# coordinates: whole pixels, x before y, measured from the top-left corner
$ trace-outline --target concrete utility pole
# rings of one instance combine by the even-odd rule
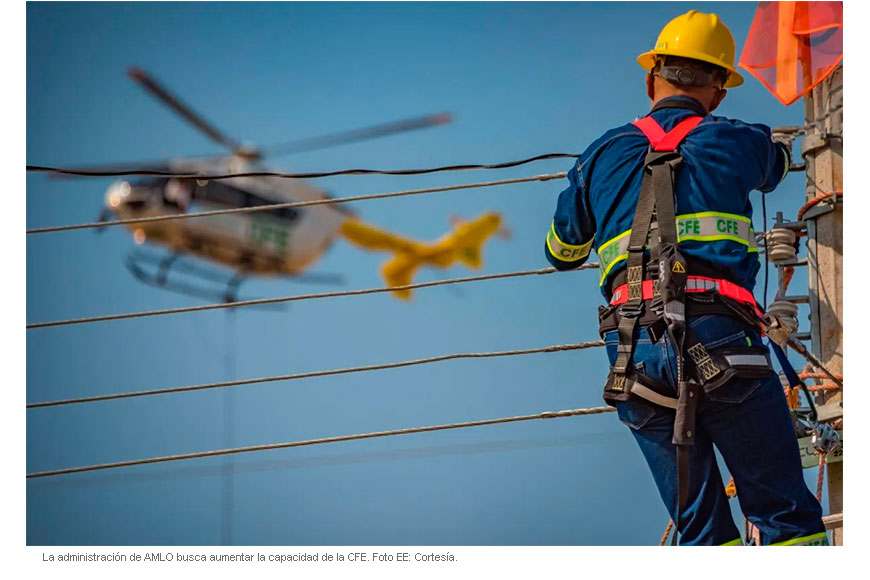
[[[828,370],[842,376],[843,340],[843,208],[840,202],[843,188],[842,170],[843,130],[843,68],[841,64],[836,70],[814,88],[805,98],[805,121],[808,127],[801,150],[806,162],[807,182],[806,197],[808,201],[824,193],[833,193],[833,196],[814,205],[805,212],[803,218],[807,224],[807,244],[812,350]],[[843,462],[836,462],[827,465],[829,510],[831,514],[843,513],[842,491]],[[832,394],[820,394],[817,400],[820,421],[832,421],[843,416],[842,391]],[[833,545],[843,545],[843,529],[840,527],[832,530]]]

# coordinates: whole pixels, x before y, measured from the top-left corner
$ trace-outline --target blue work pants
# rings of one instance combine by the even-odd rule
[[[821,506],[804,482],[798,445],[782,386],[777,375],[773,371],[764,379],[735,377],[708,393],[697,417],[695,444],[689,448],[690,480],[688,501],[680,522],[681,545],[739,545],[741,536],[734,523],[713,449],[715,444],[734,478],[741,509],[746,518],[760,530],[763,544],[786,544],[802,542],[827,543],[821,518]],[[634,397],[630,401],[616,403],[619,419],[630,428],[649,466],[661,496],[672,518],[676,521],[677,488],[676,447],[671,443],[675,411]],[[632,362],[638,371],[669,389],[668,396],[676,397],[677,362],[672,342],[666,335],[653,344],[644,329],[638,327]],[[737,319],[719,315],[705,315],[689,319],[689,325],[707,349],[763,345],[759,333]],[[604,335],[611,366],[616,358],[618,339],[616,330]]]

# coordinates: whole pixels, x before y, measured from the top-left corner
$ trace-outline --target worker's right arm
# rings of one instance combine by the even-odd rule
[[[754,130],[757,151],[762,162],[762,181],[757,188],[764,194],[774,190],[786,177],[791,163],[791,152],[789,147],[784,143],[772,140],[771,129],[764,125],[756,124],[751,126]]]
[[[582,185],[582,177],[578,171],[579,161],[568,173],[569,186],[559,195],[553,221],[546,236],[545,253],[549,262],[558,270],[567,270],[577,268],[586,261],[592,248],[595,230],[595,223],[587,202],[586,193]]]

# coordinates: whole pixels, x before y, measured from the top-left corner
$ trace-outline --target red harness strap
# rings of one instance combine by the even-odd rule
[[[689,293],[702,292],[716,292],[723,296],[752,307],[759,316],[763,315],[757,305],[754,295],[748,290],[725,279],[718,279],[696,276],[688,276],[685,292]],[[624,284],[614,289],[610,305],[619,305],[628,301],[628,284]],[[642,299],[647,300],[654,298],[654,280],[644,280],[642,284]]]
[[[649,116],[636,120],[632,124],[641,130],[647,138],[654,151],[674,151],[687,135],[690,132],[700,123],[703,117],[697,116],[693,116],[686,119],[677,124],[672,130],[666,133],[662,128],[651,116]]]

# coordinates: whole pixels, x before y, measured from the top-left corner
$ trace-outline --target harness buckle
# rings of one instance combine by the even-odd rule
[[[633,303],[630,301],[625,303],[619,307],[619,315],[625,318],[637,318],[642,314],[644,309],[644,305],[642,301],[637,303]]]
[[[626,377],[624,374],[612,373],[612,379],[611,384],[608,390],[614,391],[618,391],[622,392],[625,388]]]
[[[705,381],[709,381],[721,372],[717,365],[713,361],[703,344],[698,343],[686,349],[696,368],[702,375]]]
[[[627,270],[628,296],[628,301],[639,301],[643,299],[642,285],[643,281],[643,266],[629,266]]]

